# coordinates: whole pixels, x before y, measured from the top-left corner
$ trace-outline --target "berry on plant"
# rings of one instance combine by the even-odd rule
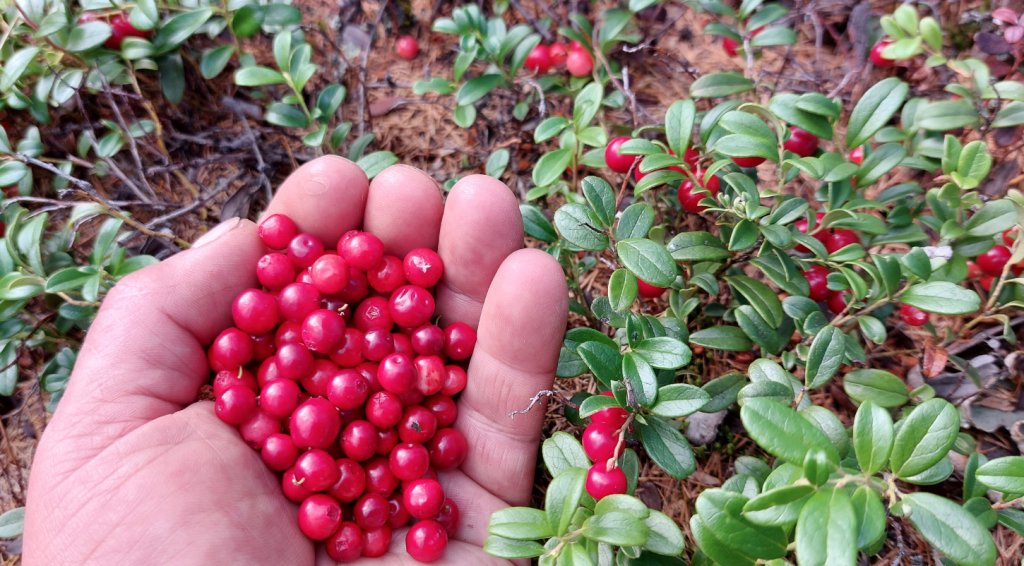
[[[802,273],[807,282],[809,287],[809,296],[812,300],[820,302],[829,298],[830,292],[827,287],[827,278],[829,271],[824,266],[814,265]]]
[[[538,44],[527,56],[524,63],[525,68],[538,74],[544,74],[549,71],[553,64],[549,46]]]
[[[399,58],[409,61],[415,59],[419,52],[419,46],[417,40],[413,37],[409,35],[403,35],[396,40],[395,47],[395,52]]]
[[[586,478],[585,486],[588,494],[596,500],[599,500],[606,496],[616,494],[624,494],[627,490],[627,480],[625,474],[621,468],[615,467],[609,470],[606,462],[599,462],[592,465],[589,469]]]
[[[647,299],[657,298],[663,295],[667,288],[658,287],[650,284],[643,280],[638,278],[637,280],[638,288],[638,295],[642,298],[649,298]]]
[[[997,277],[1001,275],[1012,254],[1008,247],[1001,245],[997,245],[977,257],[975,261],[982,272],[993,277]]]
[[[620,153],[620,149],[623,144],[633,138],[626,136],[620,136],[612,139],[608,142],[605,151],[605,161],[607,166],[614,171],[620,173],[627,173],[633,165],[640,157],[636,155],[629,155]]]
[[[893,40],[889,39],[883,39],[876,43],[871,49],[869,58],[876,67],[883,68],[893,67],[895,60],[886,58],[882,53],[887,46],[893,43]]]
[[[819,139],[815,136],[805,130],[795,127],[790,127],[791,134],[788,140],[784,144],[784,148],[802,157],[807,157],[815,154],[819,145]]]
[[[922,326],[929,321],[929,314],[917,308],[907,304],[902,304],[900,307],[900,317],[904,323],[910,326]]]
[[[585,49],[581,48],[572,50],[569,53],[566,60],[566,68],[572,76],[579,77],[589,76],[593,72],[594,63],[592,55]]]
[[[566,63],[570,50],[569,46],[562,42],[556,41],[549,46],[549,54],[551,61],[554,66],[558,66]]]

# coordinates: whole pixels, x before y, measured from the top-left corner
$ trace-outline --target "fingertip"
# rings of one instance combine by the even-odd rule
[[[324,242],[333,243],[346,231],[361,226],[366,205],[369,182],[364,171],[357,164],[340,156],[328,155],[317,158],[302,165],[288,177],[280,187],[264,214],[286,214],[296,222],[302,231],[313,234]]]
[[[406,165],[392,165],[376,176],[370,184],[364,223],[365,229],[380,237],[384,244],[387,253],[403,257],[409,250],[419,247],[437,248],[438,234],[444,207],[440,186],[432,177],[417,168]]]

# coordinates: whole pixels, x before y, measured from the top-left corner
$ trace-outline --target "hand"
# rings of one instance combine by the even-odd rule
[[[297,530],[295,505],[284,499],[277,479],[231,427],[216,419],[210,402],[193,403],[209,375],[204,349],[230,321],[230,302],[240,290],[255,285],[254,266],[263,252],[253,222],[235,219],[222,224],[191,249],[127,277],[111,291],[87,336],[67,391],[39,445],[31,475],[26,520],[24,559],[26,565],[143,564],[328,564],[332,562]],[[508,414],[551,384],[566,320],[567,294],[561,269],[547,253],[522,248],[522,226],[516,197],[501,183],[488,177],[472,176],[459,181],[444,204],[435,181],[413,168],[395,165],[368,183],[359,167],[338,157],[323,157],[303,166],[286,180],[267,211],[291,215],[303,230],[334,243],[344,231],[361,226],[382,238],[389,252],[400,256],[413,247],[436,247],[446,264],[445,278],[436,291],[439,314],[446,320],[461,320],[478,327],[478,343],[469,370],[469,383],[460,400],[457,426],[469,441],[470,453],[461,470],[440,476],[447,492],[463,513],[457,536],[449,543],[444,563],[481,564],[500,562],[481,551],[491,511],[529,501],[544,407],[510,420]],[[378,565],[414,563],[404,552],[404,530],[395,534],[390,556],[372,562]]]

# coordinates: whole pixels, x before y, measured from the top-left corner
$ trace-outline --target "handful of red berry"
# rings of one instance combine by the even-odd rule
[[[331,252],[316,237],[304,233],[285,215],[272,215],[260,223],[259,236],[270,251],[259,260],[255,273],[262,287],[244,290],[233,300],[232,312],[235,326],[222,331],[207,351],[214,378],[215,413],[221,420],[238,428],[245,441],[259,452],[267,467],[280,474],[284,496],[299,504],[298,527],[311,540],[324,541],[329,557],[341,562],[384,555],[390,547],[392,531],[413,522],[406,535],[406,552],[420,562],[438,561],[457,527],[460,512],[438,481],[437,472],[457,469],[468,455],[467,439],[454,427],[458,408],[453,398],[467,386],[465,364],[473,353],[477,335],[471,326],[457,321],[442,328],[434,324],[434,287],[442,278],[444,266],[436,251],[423,248],[411,250],[402,258],[386,255],[382,240],[367,232],[349,231]]]

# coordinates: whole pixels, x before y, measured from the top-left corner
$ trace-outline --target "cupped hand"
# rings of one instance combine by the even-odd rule
[[[279,482],[233,428],[216,419],[210,402],[193,403],[209,375],[204,349],[220,330],[231,324],[230,304],[237,292],[255,285],[254,267],[263,252],[253,222],[238,220],[223,223],[191,249],[127,277],[110,292],[87,336],[67,391],[40,442],[31,474],[23,556],[26,565],[143,564],[331,564],[324,551],[305,538],[296,527],[296,507],[281,494]],[[303,166],[285,181],[267,212],[291,215],[303,230],[334,243],[344,231],[359,227],[379,235],[390,254],[400,255],[415,247],[435,247],[445,261],[446,275],[435,292],[442,320],[466,322],[478,328],[478,343],[469,368],[469,383],[460,400],[457,427],[465,434],[471,450],[461,470],[441,475],[447,494],[460,506],[462,520],[442,562],[452,564],[500,563],[481,551],[490,512],[506,506],[525,504],[530,496],[543,412],[542,406],[512,420],[507,416],[551,383],[566,319],[567,296],[561,269],[548,254],[522,248],[522,227],[517,200],[505,185],[489,177],[470,176],[457,183],[444,203],[437,184],[423,173],[404,165],[389,168],[369,183],[359,167],[338,157],[323,157]],[[372,562],[379,565],[415,563],[404,552],[404,531],[395,532],[391,555]]]

